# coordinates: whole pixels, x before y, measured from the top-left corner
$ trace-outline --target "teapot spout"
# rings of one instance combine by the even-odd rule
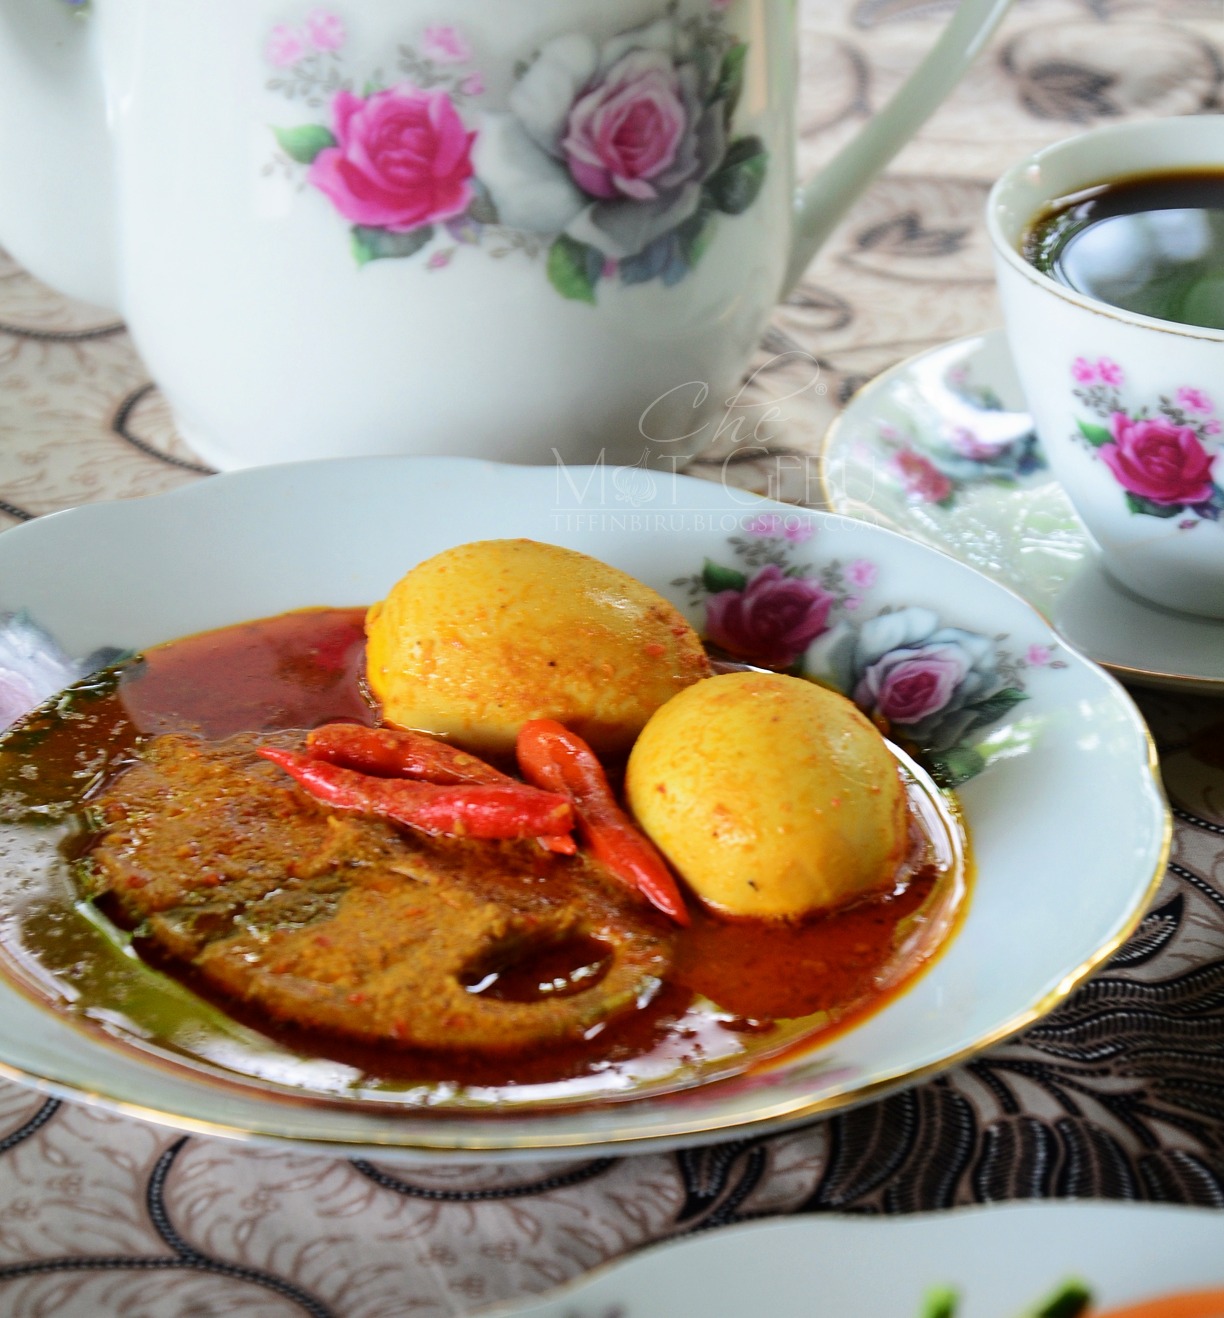
[[[791,292],[820,246],[871,181],[917,131],[964,74],[1008,10],[1011,0],[959,0],[959,8],[923,61],[884,108],[866,126],[816,177],[802,187],[797,200],[795,236],[783,293]]]
[[[97,60],[95,24],[66,4],[47,0],[0,0],[0,242],[21,265],[65,294],[116,311],[119,289],[115,268],[115,224],[112,150],[108,136],[102,82]]]

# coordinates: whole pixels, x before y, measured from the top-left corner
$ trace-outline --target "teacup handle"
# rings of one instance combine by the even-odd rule
[[[796,208],[796,227],[783,295],[790,293],[825,239],[876,174],[881,171],[946,97],[995,31],[1011,0],[963,0],[931,50],[891,100],[839,154],[799,191]]]

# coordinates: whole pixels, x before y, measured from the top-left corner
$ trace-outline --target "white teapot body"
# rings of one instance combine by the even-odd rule
[[[677,461],[705,443],[777,300],[860,188],[942,95],[1006,0],[969,0],[910,87],[795,204],[795,4],[781,0],[362,0],[328,6],[230,0],[95,0],[89,13],[71,14],[61,0],[0,0],[0,242],[52,285],[120,311],[189,444],[219,468],[352,453],[460,453],[512,461],[635,461]]]

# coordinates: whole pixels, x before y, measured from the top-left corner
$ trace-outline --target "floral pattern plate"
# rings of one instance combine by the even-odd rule
[[[1072,1277],[1087,1285],[1098,1304],[1112,1308],[1163,1295],[1224,1287],[1224,1224],[1214,1212],[1199,1209],[1083,1202],[1005,1205],[881,1219],[818,1216],[732,1228],[650,1250],[586,1278],[529,1307],[495,1310],[492,1318],[664,1318],[687,1312],[709,1318],[741,1318],[744,1314],[767,1313],[774,1318],[921,1318],[924,1298],[947,1288],[960,1295],[959,1318],[1018,1318]]]
[[[1022,1028],[1059,1001],[1133,929],[1164,868],[1170,825],[1145,725],[1120,685],[1063,644],[1027,604],[966,566],[864,522],[790,508],[711,483],[631,469],[520,468],[445,459],[367,459],[260,468],[210,479],[153,499],[88,505],[0,535],[0,686],[9,716],[117,653],[226,624],[312,605],[358,605],[380,598],[413,563],[465,539],[525,536],[571,546],[618,566],[670,596],[723,652],[827,681],[891,724],[956,794],[971,837],[976,877],[967,915],[946,950],[898,997],[871,1018],[825,1043],[734,1077],[584,1104],[522,1103],[511,1116],[474,1105],[426,1108],[397,1093],[329,1087],[295,1066],[291,1085],[271,1065],[258,1080],[206,1059],[190,1066],[99,1023],[95,1009],[66,993],[53,1007],[24,995],[0,969],[0,1069],[11,1076],[186,1129],[388,1157],[489,1156],[677,1145],[796,1123],[927,1076]],[[0,885],[22,883],[21,873],[0,863]]]
[[[958,340],[907,360],[876,378],[854,398],[826,434],[821,475],[829,508],[899,531],[966,562],[1022,595],[1047,617],[1064,640],[1126,679],[1149,685],[1224,691],[1224,623],[1160,608],[1128,592],[1103,569],[1097,549],[1047,465],[1027,414],[1002,330]],[[1091,378],[1080,384],[1096,414],[1117,398],[1108,380],[1096,378],[1113,363],[1076,363]],[[1218,426],[1212,400],[1193,390],[1194,421],[1200,428]]]

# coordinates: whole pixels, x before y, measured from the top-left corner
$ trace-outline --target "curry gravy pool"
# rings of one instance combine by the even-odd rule
[[[219,993],[188,964],[148,938],[109,899],[92,900],[91,850],[99,830],[96,802],[144,740],[170,732],[217,741],[242,733],[276,736],[337,720],[374,724],[378,713],[363,693],[363,610],[321,609],[288,614],[173,642],[81,684],[28,717],[0,740],[0,883],[4,891],[0,968],[20,988],[123,1046],[241,1083],[271,1084],[323,1097],[357,1097],[448,1109],[634,1098],[741,1073],[757,1064],[827,1039],[895,996],[946,941],[966,900],[966,868],[962,830],[947,801],[919,771],[906,766],[913,846],[892,890],[824,916],[793,923],[713,918],[693,903],[693,925],[682,930],[646,913],[670,953],[662,984],[626,1014],[592,1026],[583,1037],[545,1047],[442,1050],[360,1041],[340,1030],[285,1024],[260,1005]],[[578,936],[530,954],[517,964],[473,968],[463,982],[467,993],[515,1003],[542,1002],[581,992],[606,971],[606,949]],[[541,882],[551,861],[540,852]]]

